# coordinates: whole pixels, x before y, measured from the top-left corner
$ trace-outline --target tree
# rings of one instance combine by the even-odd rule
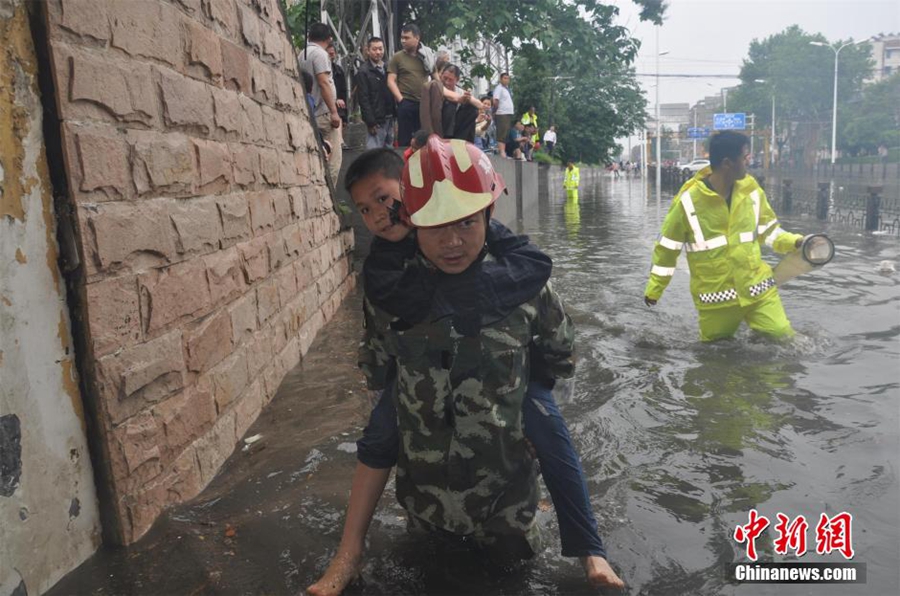
[[[873,154],[881,144],[890,148],[900,146],[900,92],[900,72],[877,83],[864,88],[861,99],[858,103],[848,106],[842,114],[839,125],[841,148],[850,150],[855,153],[862,149]]]
[[[512,83],[516,106],[520,113],[535,105],[543,131],[552,123],[558,126],[559,147],[564,156],[594,163],[605,162],[620,151],[614,139],[627,136],[643,124],[646,102],[630,67],[640,46],[627,29],[613,23],[619,8],[597,0],[522,0],[515,2],[491,0],[436,0],[428,2],[400,2],[401,22],[415,21],[422,30],[424,40],[432,46],[458,38],[466,42],[488,39],[506,48],[513,54]],[[637,0],[642,7],[642,19],[661,23],[666,4],[659,0]],[[474,53],[463,49],[461,60],[470,64],[472,75],[492,78],[494,74],[487,65],[473,65]]]
[[[773,96],[776,103],[776,117],[782,137],[791,136],[792,157],[812,163],[815,153],[830,137],[833,103],[834,68],[835,54],[828,48],[811,45],[813,41],[840,47],[845,41],[828,42],[821,34],[807,34],[796,24],[781,32],[761,40],[753,40],[740,72],[741,85],[728,97],[731,110],[756,114],[756,129],[771,125],[771,109]],[[840,53],[838,83],[839,113],[839,133],[842,115],[849,113],[845,107],[848,102],[857,101],[864,81],[871,71],[873,63],[869,56],[871,50],[867,44],[846,46]],[[797,124],[791,127],[784,126],[788,121]]]

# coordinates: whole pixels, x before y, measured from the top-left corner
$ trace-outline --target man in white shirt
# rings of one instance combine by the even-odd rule
[[[492,95],[493,99],[493,106],[497,131],[498,147],[500,155],[505,155],[505,142],[514,118],[515,111],[512,97],[509,87],[510,78],[508,73],[502,73],[500,76],[500,82],[495,88]]]
[[[552,155],[555,145],[557,141],[557,137],[555,129],[555,124],[546,131],[543,137],[543,142],[548,154]]]
[[[342,147],[341,119],[338,112],[336,90],[332,74],[332,63],[326,49],[333,39],[330,28],[321,22],[310,26],[306,48],[300,54],[299,66],[302,70],[312,75],[313,83],[311,94],[315,103],[314,117],[316,124],[324,139],[330,143],[332,151],[329,161],[329,168],[333,182],[337,184],[342,158]]]

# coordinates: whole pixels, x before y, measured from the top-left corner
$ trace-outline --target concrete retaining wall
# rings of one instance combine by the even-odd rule
[[[64,280],[58,267],[55,214],[42,130],[44,116],[38,88],[38,65],[27,11],[38,6],[25,0],[0,0],[0,159],[0,594],[40,594],[93,553],[100,541],[100,523],[80,390],[75,370],[74,349]]]

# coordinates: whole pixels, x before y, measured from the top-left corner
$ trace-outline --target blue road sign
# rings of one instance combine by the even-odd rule
[[[714,130],[746,130],[746,113],[716,113],[714,116]]]
[[[710,134],[710,129],[707,127],[688,127],[688,138],[694,139],[707,138]]]

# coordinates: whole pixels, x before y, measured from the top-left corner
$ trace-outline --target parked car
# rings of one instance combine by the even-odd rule
[[[707,159],[697,159],[685,164],[681,164],[677,167],[686,175],[693,175],[702,169],[710,165],[710,161]]]

